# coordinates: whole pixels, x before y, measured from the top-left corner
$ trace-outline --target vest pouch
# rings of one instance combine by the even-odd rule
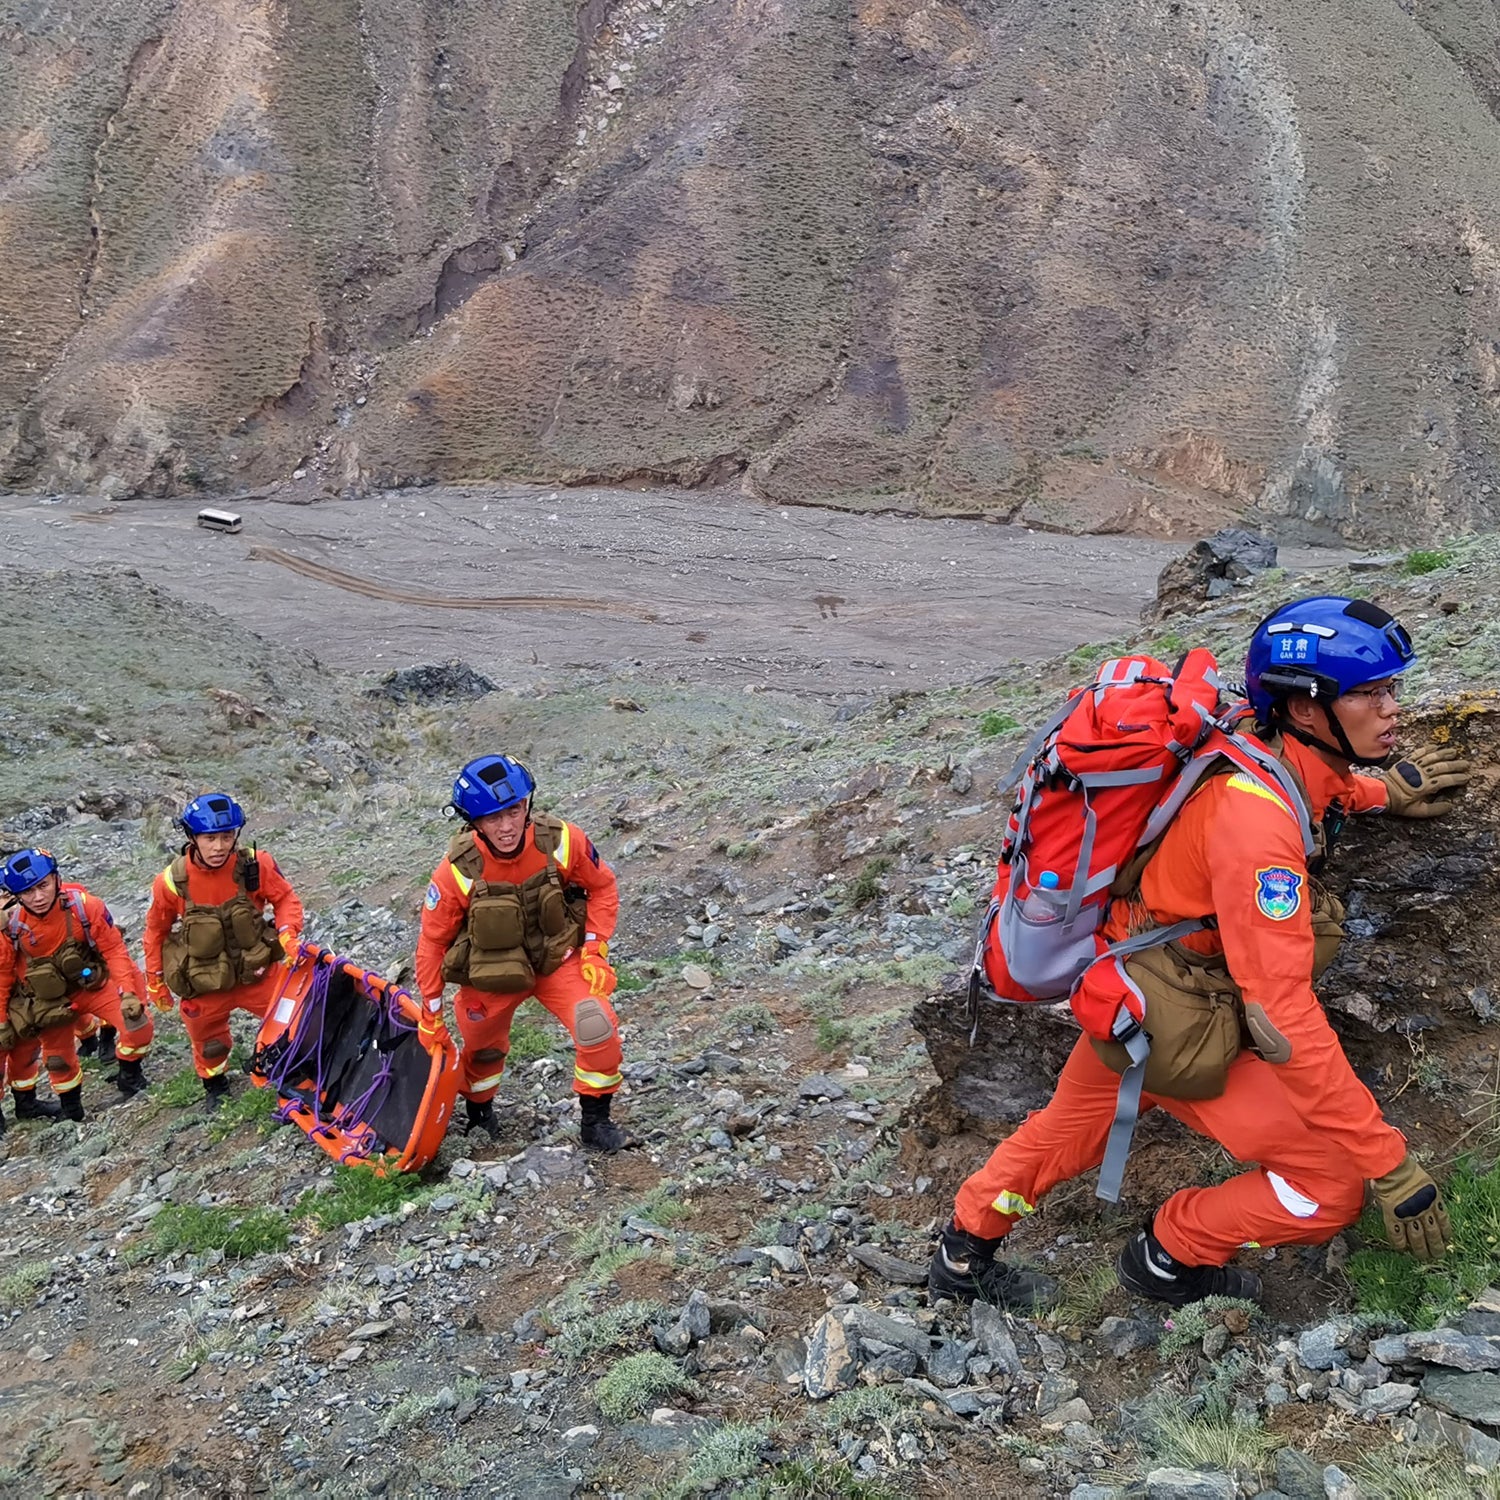
[[[200,959],[189,956],[186,965],[186,976],[193,996],[221,992],[234,988],[238,981],[236,965],[227,953],[221,953],[211,958]]]
[[[471,904],[468,919],[468,931],[475,948],[491,953],[519,949],[523,946],[525,933],[524,907],[518,895],[513,890],[502,893],[488,893],[475,899]]]
[[[536,974],[523,950],[515,949],[507,953],[471,950],[469,962],[467,983],[472,987],[488,993],[512,994],[528,992],[534,987]]]
[[[257,910],[248,902],[235,902],[230,904],[227,913],[235,947],[246,953],[265,944],[265,920],[262,912]]]
[[[1317,983],[1336,958],[1344,935],[1343,926],[1346,910],[1341,900],[1319,882],[1313,881],[1311,920],[1314,938],[1313,983]]]
[[[181,920],[181,934],[188,957],[199,962],[212,960],[225,953],[226,939],[223,923],[216,908],[188,908]]]
[[[1205,959],[1174,943],[1135,954],[1125,960],[1125,969],[1145,997],[1144,1028],[1151,1042],[1144,1083],[1145,1092],[1165,1098],[1192,1100],[1215,1098],[1224,1092],[1228,1069],[1241,1049],[1241,998],[1221,958]],[[1114,1072],[1124,1074],[1130,1061],[1122,1044],[1090,1038],[1097,1055]]]
[[[553,938],[565,932],[570,925],[570,916],[562,887],[550,883],[539,892],[538,909],[538,922],[544,937]]]
[[[70,986],[65,975],[51,957],[27,959],[26,968],[26,982],[37,1000],[46,1003],[61,1001],[68,995]]]
[[[471,942],[468,932],[462,932],[444,954],[442,965],[442,972],[445,982],[450,983],[463,984],[467,982]]]

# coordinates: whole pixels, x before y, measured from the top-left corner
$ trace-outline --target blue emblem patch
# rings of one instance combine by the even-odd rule
[[[429,884],[425,900],[426,909],[435,910],[441,899],[441,892],[435,881]]]
[[[1285,867],[1269,867],[1256,870],[1257,883],[1256,904],[1261,912],[1273,921],[1283,921],[1292,917],[1300,909],[1303,876]]]
[[[1318,638],[1308,635],[1287,633],[1273,636],[1271,646],[1271,660],[1273,664],[1315,664],[1318,658]]]

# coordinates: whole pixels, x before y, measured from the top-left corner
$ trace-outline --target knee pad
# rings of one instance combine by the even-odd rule
[[[473,1055],[473,1060],[476,1065],[487,1066],[498,1064],[503,1064],[508,1054],[504,1051],[492,1048],[487,1048],[476,1051]]]
[[[64,1076],[73,1071],[74,1064],[70,1062],[67,1058],[60,1055],[48,1054],[45,1059],[45,1069],[50,1074]]]
[[[231,1049],[229,1044],[221,1040],[216,1039],[205,1042],[202,1048],[203,1058],[216,1060],[228,1055]]]
[[[599,1045],[612,1039],[616,1028],[597,999],[589,998],[579,1003],[575,1012],[575,1034],[578,1045],[590,1047]]]

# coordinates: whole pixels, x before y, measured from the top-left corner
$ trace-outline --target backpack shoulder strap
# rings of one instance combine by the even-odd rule
[[[169,891],[180,898],[186,906],[188,899],[188,867],[186,857],[179,854],[163,872],[163,877]]]
[[[475,882],[480,879],[483,869],[483,853],[476,845],[471,834],[465,833],[456,836],[449,844],[447,858],[457,878],[461,890],[465,897],[469,895]]]
[[[534,841],[537,847],[547,858],[550,865],[566,867],[569,859],[571,838],[568,824],[563,820],[549,813],[535,813],[533,817]]]
[[[93,948],[92,929],[82,891],[66,891],[66,905],[76,917],[82,930],[84,945]]]

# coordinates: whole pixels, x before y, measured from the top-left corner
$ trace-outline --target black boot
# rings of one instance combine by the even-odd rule
[[[585,1148],[608,1153],[615,1153],[638,1144],[628,1132],[610,1118],[612,1096],[580,1095],[582,1144]]]
[[[147,1083],[140,1060],[136,1059],[120,1059],[117,1072],[108,1080],[114,1083],[122,1095],[128,1098],[145,1090]]]
[[[1059,1286],[1054,1278],[995,1259],[1001,1239],[982,1239],[961,1229],[951,1221],[942,1233],[928,1273],[929,1296],[971,1303],[975,1301],[1031,1312],[1055,1302]]]
[[[80,1058],[86,1058],[95,1056],[99,1047],[99,1031],[97,1030],[78,1040],[76,1050]]]
[[[1262,1294],[1261,1280],[1255,1274],[1230,1266],[1195,1266],[1178,1261],[1167,1252],[1148,1227],[1142,1229],[1123,1247],[1116,1260],[1117,1276],[1125,1289],[1137,1296],[1179,1307],[1214,1295],[1259,1302]]]
[[[116,1043],[117,1039],[117,1031],[111,1026],[106,1024],[101,1026],[97,1035],[98,1039],[98,1056],[101,1063],[106,1064],[117,1061]]]
[[[81,1123],[85,1119],[81,1086],[66,1091],[59,1096],[61,1117],[69,1121]]]
[[[41,1119],[51,1122],[61,1117],[62,1111],[60,1104],[55,1100],[39,1100],[34,1088],[21,1089],[13,1088],[12,1092],[17,1120]]]
[[[202,1106],[202,1113],[209,1116],[216,1114],[227,1097],[229,1090],[229,1079],[222,1074],[203,1079],[205,1097]]]
[[[464,1099],[467,1118],[466,1133],[478,1131],[486,1135],[492,1140],[498,1140],[501,1134],[501,1125],[495,1114],[493,1099],[482,1101]]]

